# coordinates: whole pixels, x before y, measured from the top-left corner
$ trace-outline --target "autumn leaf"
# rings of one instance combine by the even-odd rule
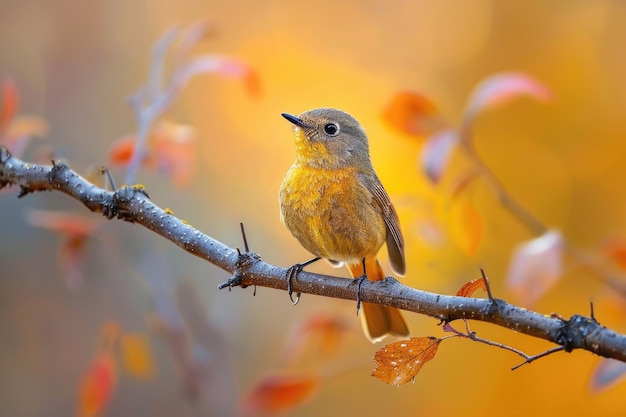
[[[154,133],[152,148],[156,166],[156,170],[161,174],[171,179],[175,185],[180,187],[188,184],[195,173],[196,167],[196,130],[191,126],[165,122],[161,122],[157,126]]]
[[[4,136],[4,133],[16,114],[19,106],[19,95],[16,84],[11,77],[4,77],[0,85],[0,136]]]
[[[466,128],[472,124],[477,115],[488,109],[504,105],[513,99],[522,96],[527,96],[542,101],[548,101],[552,96],[551,92],[539,82],[527,74],[519,72],[508,72],[491,75],[485,79],[474,89],[466,106],[465,113],[463,117],[463,126]]]
[[[602,246],[602,249],[615,263],[619,268],[626,270],[626,240],[622,238],[616,238],[618,237],[607,240]]]
[[[100,415],[112,396],[114,390],[116,385],[117,373],[117,366],[114,356],[109,352],[105,352],[98,355],[94,360],[87,371],[80,385],[79,393],[78,414],[79,417],[91,417]]]
[[[462,200],[455,202],[450,212],[450,220],[449,224],[452,237],[457,244],[467,255],[471,256],[475,255],[481,243],[484,231],[483,220],[470,197]]]
[[[77,417],[93,417],[101,415],[104,409],[111,399],[117,383],[117,363],[113,351],[115,345],[119,334],[119,327],[117,323],[113,322],[105,322],[101,329],[98,351],[89,367],[85,373],[79,386],[78,394]]]
[[[322,313],[318,313],[311,316],[301,323],[298,324],[285,344],[281,357],[287,364],[293,364],[301,358],[305,350],[311,352],[319,353],[326,359],[336,356],[338,352],[344,335],[353,328],[350,323],[345,320],[343,316]]]
[[[175,185],[180,187],[185,186],[192,180],[197,165],[196,150],[196,132],[193,127],[166,121],[160,121],[151,132],[145,147],[141,166],[146,169],[152,170],[172,180]],[[110,166],[125,167],[130,163],[136,148],[136,138],[132,135],[126,135],[115,141],[109,149],[108,158]]]
[[[371,375],[379,379],[388,384],[399,386],[411,381],[414,379],[425,363],[433,359],[442,340],[434,337],[416,337],[406,340],[402,340],[385,345],[375,353],[374,359],[377,365]]]
[[[76,290],[84,283],[83,268],[87,255],[87,244],[88,240],[95,232],[99,226],[99,222],[79,215],[73,212],[38,210],[33,209],[27,212],[27,220],[31,225],[47,229],[60,234],[61,238],[58,249],[59,261],[67,287],[72,290]]]
[[[514,252],[509,267],[506,279],[507,285],[517,300],[524,306],[530,306],[543,295],[558,281],[562,274],[562,261],[564,245],[563,238],[560,232],[556,230],[550,230],[542,235],[518,246]]]
[[[433,135],[426,141],[421,154],[420,164],[426,175],[433,183],[437,183],[441,178],[451,153],[458,143],[458,135],[456,131],[450,130],[443,130]]]
[[[472,280],[464,284],[455,295],[459,296],[466,297],[471,297],[476,290],[480,289],[487,290],[486,286],[485,279],[481,278],[477,278],[479,279]]]
[[[444,122],[435,104],[422,95],[408,91],[403,91],[396,94],[385,108],[383,112],[383,120],[393,127],[407,134],[414,136],[425,136],[430,135],[444,127]]]
[[[0,84],[0,145],[5,146],[14,156],[21,157],[32,138],[36,136],[41,137],[45,136],[48,128],[47,124],[43,119],[33,116],[18,116],[19,104],[19,93],[15,82],[9,77],[4,77]]]
[[[515,98],[524,95],[543,101],[551,99],[552,95],[548,88],[527,74],[519,72],[504,72],[506,73],[495,74],[488,77],[481,82],[472,93],[468,108],[477,110],[482,110],[502,105]]]
[[[615,385],[621,381],[623,381],[626,375],[626,363],[612,359],[601,359],[597,366],[593,369],[589,383],[589,387],[592,392],[597,393],[604,391]]]
[[[315,374],[286,374],[284,375],[268,375],[255,385],[251,391],[245,398],[241,406],[241,410],[243,414],[253,415],[266,414],[272,415],[283,412],[289,411],[304,404],[313,398],[321,386],[321,380],[319,376]]]
[[[124,367],[132,376],[142,379],[153,379],[155,372],[155,363],[150,345],[146,335],[138,333],[123,333],[120,339],[120,345]]]

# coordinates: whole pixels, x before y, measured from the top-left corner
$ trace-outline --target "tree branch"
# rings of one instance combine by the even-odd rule
[[[265,263],[257,255],[250,253],[239,254],[236,250],[206,235],[152,203],[142,187],[124,187],[112,192],[95,186],[62,163],[54,163],[50,166],[27,163],[11,156],[6,148],[0,147],[0,188],[9,185],[21,186],[20,198],[34,191],[54,190],[62,192],[83,203],[90,211],[102,213],[109,219],[116,218],[139,224],[168,239],[188,252],[205,260],[232,274],[232,278],[223,286],[247,286],[254,285],[283,290],[287,290],[286,269]],[[603,326],[593,317],[575,315],[568,319],[536,313],[498,299],[480,299],[443,295],[422,291],[402,285],[395,279],[389,277],[381,282],[363,281],[360,292],[362,301],[390,306],[436,318],[446,322],[461,319],[471,319],[490,323],[555,343],[568,352],[577,349],[584,349],[602,356],[626,362],[626,336]],[[353,280],[310,273],[302,271],[292,283],[293,291],[348,300],[356,300],[357,286]]]

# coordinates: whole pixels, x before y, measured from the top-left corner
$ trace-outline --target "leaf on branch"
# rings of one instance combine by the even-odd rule
[[[399,386],[414,380],[417,374],[425,363],[433,359],[442,340],[442,339],[431,337],[415,337],[407,340],[403,340],[391,343],[378,350],[375,354],[374,359],[377,365],[371,375],[379,379],[388,384]]]
[[[19,108],[19,93],[15,82],[9,77],[4,77],[0,84],[0,145],[4,146],[11,152],[13,156],[21,157],[33,137],[44,137],[47,133],[48,127],[46,122],[41,118],[33,116],[17,116]]]
[[[527,96],[542,101],[547,101],[551,99],[552,95],[550,91],[538,81],[526,74],[521,72],[508,72],[493,75],[486,78],[474,89],[466,106],[465,113],[463,118],[464,126],[468,126],[472,124],[475,118],[483,111],[503,105],[520,96]]]
[[[152,170],[172,180],[176,186],[182,187],[190,182],[196,170],[196,150],[197,146],[196,131],[193,127],[165,121],[160,121],[152,131],[144,150],[144,156],[141,164],[144,168]],[[127,167],[135,153],[136,139],[133,135],[127,135],[114,142],[109,150],[108,159],[110,166]]]
[[[245,398],[241,406],[242,415],[256,415],[263,414],[274,415],[277,413],[286,412],[304,404],[313,398],[321,386],[321,380],[319,375],[310,373],[312,374],[302,374],[268,375],[255,385],[252,390]]]
[[[432,183],[437,183],[441,178],[451,153],[458,143],[458,135],[456,131],[450,130],[442,130],[429,138],[426,142],[422,151],[420,164],[426,175]]]
[[[258,75],[249,64],[239,59],[226,56],[206,55],[191,59],[179,68],[175,76],[176,77],[174,82],[183,87],[196,75],[205,73],[216,73],[225,76],[241,80],[246,88],[251,97],[259,97],[261,94],[261,87]]]
[[[590,378],[589,385],[590,390],[595,393],[598,393],[606,390],[623,380],[626,375],[626,363],[612,359],[602,359],[593,370]]]
[[[562,261],[564,246],[563,238],[560,232],[556,230],[551,230],[538,237],[518,246],[514,252],[507,275],[506,282],[516,299],[524,306],[530,306],[543,295],[558,281],[562,274]]]
[[[298,325],[287,340],[282,358],[287,364],[293,364],[301,359],[305,351],[314,352],[321,355],[326,359],[335,357],[346,333],[354,328],[343,316],[320,313],[311,316],[306,320]]]
[[[87,255],[87,244],[88,240],[95,232],[98,228],[100,223],[99,221],[84,217],[72,212],[37,210],[34,209],[27,212],[27,222],[34,226],[44,228],[60,234],[61,238],[59,245],[59,260],[67,287],[72,290],[77,290],[84,283],[83,268]]]
[[[430,135],[443,128],[445,123],[436,105],[431,101],[422,95],[408,91],[403,91],[396,94],[385,108],[383,112],[383,120],[394,128],[409,135],[421,137]]]
[[[120,339],[120,345],[124,367],[133,377],[140,379],[152,379],[155,374],[155,363],[152,351],[147,336],[140,333],[123,333]]]
[[[470,281],[466,283],[460,288],[456,294],[458,296],[466,297],[470,297],[479,289],[487,290],[484,278],[479,278]]]

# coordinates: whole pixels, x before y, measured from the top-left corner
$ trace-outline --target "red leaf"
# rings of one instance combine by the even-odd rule
[[[448,160],[451,152],[458,143],[458,137],[457,132],[450,130],[443,130],[430,137],[426,142],[422,151],[421,158],[421,165],[429,179],[435,183],[440,180]]]
[[[77,415],[81,417],[99,416],[110,400],[116,385],[117,371],[117,366],[114,356],[109,352],[103,352],[96,356],[83,378],[80,384]]]
[[[590,389],[593,393],[598,393],[611,387],[623,380],[626,375],[626,363],[612,359],[602,359],[592,372],[589,383]]]
[[[472,280],[464,284],[459,290],[456,295],[464,297],[471,297],[476,290],[480,289],[487,290],[484,278],[477,278],[479,279]]]
[[[17,112],[19,105],[19,94],[16,86],[13,80],[9,77],[4,77],[0,86],[0,136],[3,136],[7,128]]]
[[[264,413],[272,415],[282,412],[286,412],[304,404],[312,398],[317,392],[321,385],[321,381],[318,375],[312,374],[301,374],[299,375],[270,375],[261,380],[246,397],[243,402],[241,409],[244,414],[256,415]]]
[[[404,91],[395,95],[383,111],[383,119],[393,127],[407,134],[417,136],[424,136],[432,134],[443,127],[444,123],[436,105],[425,97],[416,93],[408,91]]]
[[[551,230],[539,237],[518,246],[513,255],[509,268],[506,281],[509,288],[520,303],[525,306],[531,305],[544,294],[558,281],[562,273],[563,239],[561,233],[556,230]]]
[[[119,325],[114,322],[105,322],[101,328],[98,352],[85,374],[79,386],[78,397],[77,415],[80,417],[92,417],[100,415],[110,400],[115,389],[117,380],[117,365],[116,360],[113,354],[113,350],[119,335]]]
[[[442,340],[437,338],[429,337],[416,337],[406,340],[402,340],[386,345],[375,353],[374,359],[377,365],[371,375],[386,383],[398,386],[414,380],[417,374],[425,363],[433,359]]]
[[[548,101],[552,96],[551,92],[544,86],[536,80],[524,73],[518,72],[507,72],[493,75],[483,80],[474,90],[471,95],[465,110],[465,114],[463,118],[464,126],[468,127],[473,122],[477,115],[485,110],[506,104],[513,99],[522,96],[528,96],[541,101]]]

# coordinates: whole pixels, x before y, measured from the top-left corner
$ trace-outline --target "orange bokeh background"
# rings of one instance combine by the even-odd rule
[[[104,163],[111,143],[136,129],[134,114],[125,100],[145,81],[153,42],[169,27],[208,20],[215,24],[216,34],[197,48],[198,53],[220,53],[244,59],[258,72],[263,94],[252,99],[240,82],[215,75],[195,77],[167,115],[169,119],[196,127],[199,145],[197,173],[188,187],[177,188],[166,178],[144,171],[138,176],[155,202],[226,245],[243,247],[238,222],[244,222],[251,249],[271,264],[288,266],[309,257],[279,222],[277,196],[280,183],[294,156],[291,129],[279,113],[297,113],[317,107],[337,107],[354,115],[368,131],[373,162],[399,213],[406,241],[408,263],[405,284],[429,291],[452,294],[485,267],[498,298],[510,299],[503,280],[514,245],[534,236],[499,204],[492,190],[479,180],[472,196],[484,222],[484,235],[475,256],[467,256],[447,234],[436,245],[422,235],[423,220],[431,215],[445,223],[451,209],[448,189],[430,184],[417,165],[424,140],[394,131],[381,117],[385,105],[400,90],[415,90],[435,101],[448,121],[457,123],[468,96],[480,79],[497,72],[513,70],[529,73],[553,91],[554,99],[546,104],[523,99],[480,116],[473,133],[477,150],[514,197],[546,224],[561,229],[569,241],[583,248],[595,248],[609,237],[623,235],[626,225],[625,161],[626,55],[626,6],[619,2],[472,1],[450,0],[437,2],[329,1],[119,1],[95,2],[34,0],[0,5],[0,74],[11,74],[21,92],[21,113],[43,116],[51,128],[44,141],[34,141],[24,157],[27,161],[38,145],[50,145],[77,170]],[[83,207],[59,193],[43,193],[18,200],[12,195],[0,195],[0,367],[1,371],[0,414],[16,416],[73,414],[80,380],[93,355],[102,323],[113,320],[129,331],[147,332],[148,302],[137,281],[142,272],[135,261],[150,252],[164,258],[172,279],[192,276],[211,322],[219,329],[232,356],[238,399],[261,377],[278,369],[275,363],[291,327],[322,310],[354,318],[354,303],[304,295],[298,307],[292,307],[285,293],[268,289],[219,291],[215,287],[229,276],[138,226],[111,221],[102,225],[103,235],[89,243],[84,286],[74,293],[65,287],[57,260],[57,235],[28,225],[23,214],[28,208],[73,210],[88,216]],[[395,388],[370,377],[375,348],[356,332],[335,365],[346,370],[328,378],[312,400],[293,411],[294,415],[620,415],[623,411],[624,383],[596,394],[589,391],[589,376],[600,359],[587,352],[560,353],[511,371],[520,359],[509,352],[459,339],[443,342],[435,359],[424,367],[413,384]],[[195,415],[181,390],[168,352],[161,339],[151,337],[158,372],[150,382],[137,382],[122,376],[104,415]],[[624,333],[624,309],[615,308],[614,297],[594,275],[571,266],[558,284],[532,308],[542,313],[587,314],[592,300],[598,321]],[[488,325],[472,324],[479,335],[536,354],[551,344]],[[442,335],[435,319],[406,314],[413,335]],[[319,262],[311,271],[348,275]],[[455,156],[451,171],[468,163]],[[113,170],[120,183],[125,172]]]

